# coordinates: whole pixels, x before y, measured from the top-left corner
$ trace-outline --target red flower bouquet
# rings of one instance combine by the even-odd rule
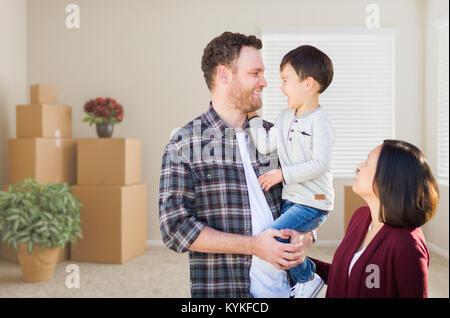
[[[84,110],[88,116],[83,119],[83,122],[87,122],[91,125],[95,123],[101,124],[106,123],[110,123],[115,124],[119,123],[123,120],[124,114],[122,105],[112,98],[103,98],[98,98],[89,100],[84,106]]]

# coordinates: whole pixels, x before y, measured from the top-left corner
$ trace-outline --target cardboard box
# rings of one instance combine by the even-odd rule
[[[71,106],[61,105],[35,104],[37,105],[20,105],[16,106],[16,137],[19,138],[39,137],[62,138],[72,138],[72,110]]]
[[[347,228],[350,220],[354,212],[354,211],[363,206],[367,206],[367,204],[360,196],[353,192],[352,187],[353,186],[344,186],[344,201],[345,209],[344,213],[345,231]]]
[[[146,195],[147,187],[143,184],[119,187],[113,186],[72,186],[74,195],[83,205],[81,212],[82,239],[78,239],[76,243],[71,245],[71,260],[89,262],[121,264],[146,252],[146,239],[147,233],[146,228],[147,202]]]
[[[6,261],[18,264],[19,263],[17,253],[15,250],[2,242],[1,251],[1,260]],[[65,261],[70,259],[70,243],[66,243],[64,247],[59,249],[58,255],[57,262]]]
[[[78,139],[77,146],[77,185],[96,186],[123,186],[141,183],[141,166],[142,144],[140,140],[135,139],[111,138],[99,138],[95,139]]]
[[[55,86],[47,85],[41,85],[38,84],[30,86],[30,104],[57,104],[57,93],[56,88]]]
[[[76,184],[76,148],[77,144],[75,139],[51,138],[25,138],[21,139],[8,139],[8,184],[24,181],[26,177],[34,178],[41,183],[54,183],[65,182],[72,184]]]

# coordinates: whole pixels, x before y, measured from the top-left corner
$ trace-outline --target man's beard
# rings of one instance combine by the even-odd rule
[[[240,109],[243,113],[247,113],[255,111],[261,108],[262,104],[261,100],[254,97],[253,92],[256,88],[244,89],[238,79],[233,78],[231,87],[230,96],[231,103],[238,109]]]

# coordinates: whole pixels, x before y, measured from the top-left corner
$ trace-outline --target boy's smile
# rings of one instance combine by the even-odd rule
[[[281,71],[281,74],[280,74],[282,82],[281,90],[285,96],[287,96],[287,102],[289,108],[298,109],[304,104],[306,91],[305,86],[305,81],[301,81],[297,73],[293,67],[288,62]]]
[[[281,90],[287,98],[288,107],[297,110],[297,115],[301,111],[310,110],[318,105],[318,90],[320,86],[313,77],[308,77],[302,80],[290,63],[287,63],[280,72],[282,83]]]

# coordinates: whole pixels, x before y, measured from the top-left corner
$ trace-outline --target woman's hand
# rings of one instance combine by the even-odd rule
[[[263,190],[267,191],[274,185],[279,183],[283,181],[283,177],[281,169],[274,169],[262,175],[258,178],[258,182],[259,182]]]
[[[313,245],[313,236],[312,232],[301,232],[291,229],[276,230],[274,229],[267,229],[258,235],[254,236],[252,242],[251,254],[256,256],[270,263],[279,270],[287,270],[297,266],[303,262],[307,254],[308,249]],[[279,237],[283,239],[290,239],[290,243],[282,243],[276,240],[275,237]]]
[[[290,243],[300,248],[300,263],[302,263],[306,257],[308,249],[313,245],[314,238],[313,237],[313,233],[311,232],[300,232],[295,230],[289,229],[282,229],[281,232],[285,237],[289,237],[290,239]],[[285,269],[285,270],[290,268],[282,268]]]
[[[266,261],[279,270],[286,270],[299,265],[304,260],[303,243],[295,236],[299,237],[301,232],[294,231],[283,233],[284,230],[268,229],[257,235],[252,237],[251,254],[256,256]],[[279,237],[283,239],[291,238],[291,240],[297,243],[282,243],[275,239],[275,237]]]

